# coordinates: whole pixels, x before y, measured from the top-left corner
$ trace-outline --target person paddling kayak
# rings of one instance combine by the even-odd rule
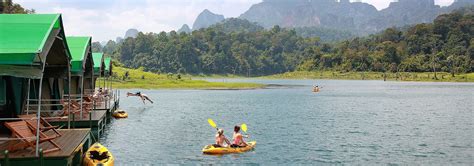
[[[153,104],[153,102],[146,94],[142,94],[141,92],[132,93],[128,92],[127,95],[127,97],[132,96],[136,96],[140,97],[140,98],[145,105],[145,100],[147,100],[151,103]]]
[[[212,145],[215,147],[226,147],[230,145],[231,145],[230,141],[226,138],[224,134],[224,130],[223,129],[219,129],[217,132],[216,136],[215,137],[215,144]],[[225,142],[228,145],[224,145]]]
[[[249,145],[243,140],[243,136],[240,132],[240,126],[235,126],[234,129],[233,139],[233,143],[232,143],[231,147],[235,148],[238,147],[245,147]],[[249,136],[245,136],[247,139],[248,137]]]

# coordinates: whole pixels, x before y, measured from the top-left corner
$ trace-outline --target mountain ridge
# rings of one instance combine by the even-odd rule
[[[192,31],[190,27],[186,24],[181,25],[183,26],[176,32],[180,33],[184,32],[185,33],[191,33]]]
[[[206,28],[212,25],[222,21],[225,19],[223,15],[217,14],[214,13],[207,9],[206,9],[200,13],[196,19],[193,24],[192,30],[198,30],[202,28]]]
[[[474,4],[474,0],[458,0],[446,7],[441,7],[435,4],[434,0],[400,0],[396,2],[391,2],[388,7],[379,11],[373,5],[362,2],[351,2],[348,0],[335,1],[335,0],[264,0],[263,2],[252,5],[248,10],[240,15],[239,18],[246,19],[252,22],[256,22],[267,29],[277,25],[287,28],[302,27],[318,27],[341,30],[348,30],[355,34],[362,35],[372,34],[387,28],[397,26],[402,26],[420,23],[426,23],[430,22],[439,15],[450,12],[455,9],[468,5]]]

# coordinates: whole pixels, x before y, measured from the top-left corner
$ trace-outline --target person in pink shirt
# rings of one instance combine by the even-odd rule
[[[233,143],[232,143],[231,147],[235,148],[238,147],[243,147],[247,146],[247,144],[243,139],[244,136],[240,133],[240,126],[235,126],[234,129],[233,139]],[[246,136],[245,136],[246,138],[248,137]]]

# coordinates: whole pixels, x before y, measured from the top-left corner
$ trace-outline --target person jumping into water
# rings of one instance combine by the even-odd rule
[[[132,96],[136,96],[140,97],[143,103],[146,104],[145,101],[146,100],[147,100],[151,103],[153,104],[153,102],[146,94],[142,94],[141,92],[132,93],[128,92],[127,95],[127,97]]]

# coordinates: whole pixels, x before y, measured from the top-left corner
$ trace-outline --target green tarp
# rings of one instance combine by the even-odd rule
[[[61,70],[67,71],[67,61],[70,57],[69,49],[65,40],[65,37],[62,25],[61,14],[0,14],[0,76],[13,76],[21,78],[27,78],[38,79],[42,77],[43,68],[41,67],[44,61],[47,63],[46,68],[51,67],[48,74],[52,71],[57,72],[52,75],[59,75]],[[64,54],[59,53],[64,49]],[[55,52],[55,53],[48,56],[51,52]]]
[[[38,67],[32,66],[11,65],[0,65],[0,76],[13,76],[21,78],[27,78],[36,79],[40,79],[42,74],[42,72]]]
[[[71,61],[71,72],[73,75],[78,74],[82,74],[83,70],[84,72],[85,63],[84,61],[87,57],[88,50],[86,49],[90,46],[91,38],[92,37],[66,37],[67,41],[72,58]]]
[[[44,46],[53,29],[61,28],[60,14],[0,14],[0,64],[19,65],[30,65],[40,60],[36,58],[37,54],[41,53]]]
[[[104,69],[104,58],[103,53],[93,53],[92,55],[94,63],[94,75],[99,76],[102,72]]]
[[[0,14],[0,76],[12,76],[7,79],[8,86],[6,88],[9,92],[6,97],[8,110],[15,110],[16,114],[21,114],[22,106],[25,102],[26,78],[35,79],[31,81],[39,81],[43,77],[51,79],[44,79],[45,83],[41,88],[50,89],[59,88],[59,81],[48,84],[48,80],[61,79],[66,78],[69,67],[70,53],[64,32],[61,16],[60,14]],[[59,96],[56,94],[51,94],[46,90],[41,97]],[[0,91],[0,94],[5,93]]]
[[[105,59],[104,57],[105,70],[105,74],[108,76],[110,76],[111,72],[111,68],[112,64],[111,61],[111,57],[106,57]]]

